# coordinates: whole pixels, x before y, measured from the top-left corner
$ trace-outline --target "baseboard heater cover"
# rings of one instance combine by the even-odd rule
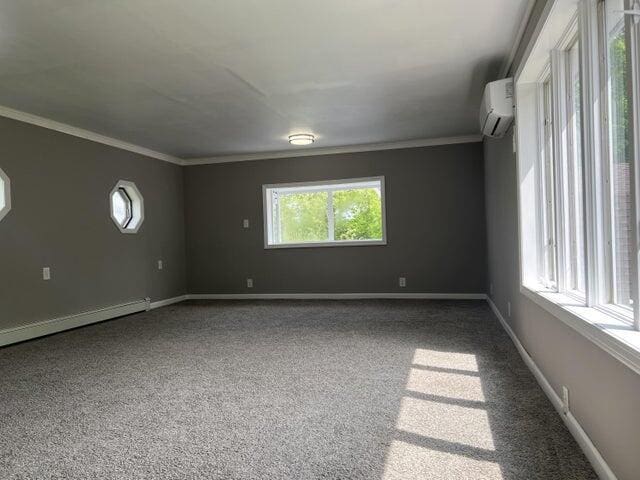
[[[134,313],[149,310],[150,306],[149,298],[122,304],[102,308],[47,320],[8,329],[0,330],[0,347],[28,340],[78,327],[107,320]]]

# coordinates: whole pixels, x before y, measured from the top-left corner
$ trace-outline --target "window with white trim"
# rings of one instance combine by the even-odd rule
[[[286,184],[264,185],[263,190],[265,237],[265,248],[313,246],[360,245],[378,245],[386,243],[384,177],[367,178]]]
[[[564,165],[567,184],[562,186],[562,207],[568,212],[567,221],[561,226],[566,244],[566,275],[565,280],[566,290],[580,296],[585,296],[585,274],[584,213],[582,133],[581,84],[579,63],[580,59],[580,50],[579,41],[576,37],[564,55],[565,65],[557,65],[566,68],[566,76],[567,82],[565,89],[567,124],[563,127],[567,129],[566,137],[567,143],[566,147],[567,157]]]
[[[540,159],[538,173],[538,203],[544,207],[539,209],[539,237],[538,241],[542,248],[538,266],[539,282],[548,288],[555,288],[557,284],[557,243],[555,213],[556,208],[555,197],[555,171],[552,109],[552,95],[549,65],[545,70],[544,78],[540,85],[539,100],[539,135],[541,142],[539,153]]]
[[[11,208],[11,203],[10,180],[9,178],[1,168],[0,171],[0,221],[4,218]]]
[[[110,211],[112,220],[122,233],[137,233],[144,220],[144,201],[142,196],[136,185],[133,182],[120,180],[112,190],[110,194]]]
[[[633,256],[631,166],[632,153],[630,147],[630,115],[629,86],[628,37],[625,16],[622,12],[625,8],[623,0],[610,0],[603,5],[602,22],[602,52],[605,59],[603,73],[603,86],[606,93],[603,103],[604,107],[604,169],[606,203],[605,220],[605,231],[610,253],[607,258],[606,270],[608,274],[608,296],[607,301],[631,312],[633,306],[632,289],[632,272],[631,265]]]
[[[638,264],[638,208],[640,204],[638,162],[640,143],[640,14],[632,0],[581,0],[577,2],[569,0],[556,0],[539,36],[545,40],[535,43],[515,78],[518,116],[518,169],[520,188],[522,283],[526,290],[539,293],[567,310],[583,307],[618,322],[640,331]],[[605,323],[598,323],[598,328],[606,329]]]

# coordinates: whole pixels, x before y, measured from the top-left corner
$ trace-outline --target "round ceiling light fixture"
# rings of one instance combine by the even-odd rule
[[[314,135],[306,133],[301,134],[297,134],[291,135],[288,138],[290,144],[293,145],[303,146],[308,145],[314,143],[315,139]]]

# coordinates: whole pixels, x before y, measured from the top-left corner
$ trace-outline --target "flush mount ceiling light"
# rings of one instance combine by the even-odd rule
[[[308,145],[312,144],[315,140],[314,135],[310,134],[296,134],[288,136],[289,143],[293,145]]]

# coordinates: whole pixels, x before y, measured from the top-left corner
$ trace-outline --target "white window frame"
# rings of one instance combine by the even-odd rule
[[[0,167],[0,180],[2,183],[2,192],[0,192],[3,196],[3,205],[0,209],[0,221],[8,214],[11,209],[11,182],[8,176]]]
[[[262,185],[263,211],[264,249],[300,248],[313,247],[360,246],[387,245],[385,178],[384,176],[317,181]],[[375,183],[380,184],[382,225],[382,239],[368,240],[330,240],[318,242],[274,243],[273,234],[270,227],[273,223],[273,214],[269,197],[270,192],[275,189],[285,189],[301,193],[318,191],[329,192],[351,189],[355,187],[364,187],[368,183]],[[332,201],[332,195],[328,195],[327,213],[329,233],[329,238],[333,237],[334,223]]]
[[[637,308],[629,308],[614,303],[615,283],[614,234],[615,236],[612,214],[613,208],[613,180],[611,176],[611,167],[610,122],[609,85],[607,75],[609,49],[608,48],[604,2],[600,2],[596,13],[599,32],[599,84],[602,94],[600,113],[601,121],[599,125],[601,142],[598,168],[601,176],[601,181],[598,186],[601,190],[602,213],[599,219],[598,229],[601,233],[601,239],[596,254],[600,261],[597,265],[600,281],[594,295],[597,295],[597,308],[612,316],[632,322],[636,322],[636,329],[640,330],[640,325],[636,321],[640,316]],[[633,284],[634,271],[637,267],[637,263],[632,260],[631,279]],[[631,198],[636,197],[632,179],[630,187]],[[631,162],[630,174],[633,179],[635,162]],[[631,20],[628,16],[625,20],[625,27],[630,28]],[[639,143],[637,136],[632,142],[631,148]],[[631,296],[638,289],[632,285],[631,290]],[[632,204],[632,219],[637,218]],[[630,122],[630,127],[633,133],[634,122]],[[632,8],[628,1],[624,8]],[[638,304],[634,297],[634,305]],[[635,158],[639,158],[636,153]]]
[[[532,39],[525,52],[524,59],[515,75],[517,123],[516,127],[517,141],[521,292],[535,302],[639,373],[640,369],[640,322],[638,248],[633,258],[632,275],[634,306],[633,314],[611,303],[611,269],[608,264],[610,235],[607,214],[611,199],[608,195],[606,182],[608,126],[602,121],[605,102],[602,79],[603,71],[607,66],[602,43],[602,12],[600,0],[551,0],[545,7]],[[575,34],[576,18],[580,45],[583,179],[585,295],[576,295],[567,286],[567,241],[563,232],[567,213],[563,207],[567,171],[563,164],[570,154],[566,128],[567,71],[566,50]],[[544,131],[540,126],[542,83],[546,80],[545,71],[550,61],[554,102],[553,120],[556,197],[557,255],[557,285],[545,281],[544,260],[544,214],[541,210],[540,174],[543,170]],[[638,167],[640,160],[640,94],[634,94],[631,127],[633,133],[631,146],[634,156],[631,169],[634,204],[631,213],[635,246],[640,235],[637,219],[640,208],[640,175]],[[632,85],[631,91],[640,93],[640,23],[627,16],[626,25],[629,30]],[[631,0],[626,0],[625,9],[632,9]]]
[[[552,97],[553,91],[550,64],[547,64],[540,78],[538,89],[538,125],[539,157],[540,161],[536,163],[537,203],[546,207],[537,210],[538,232],[538,244],[542,246],[542,250],[538,260],[538,277],[540,283],[551,289],[557,288],[558,275],[557,236],[555,185],[556,176],[555,169],[555,157],[553,137],[554,120],[552,107],[553,103]]]
[[[142,225],[145,219],[144,198],[134,182],[120,179],[109,193],[109,201],[110,215],[113,222],[121,233],[128,234],[134,234],[138,232]],[[113,199],[113,195],[120,189],[124,190],[131,201],[131,217],[124,227],[118,220],[114,214]]]
[[[587,269],[584,255],[576,260],[576,267],[571,260],[576,247],[572,247],[572,236],[576,236],[579,232],[573,232],[572,222],[574,218],[572,214],[576,201],[582,202],[581,198],[571,194],[576,173],[573,168],[573,158],[577,146],[572,134],[571,114],[575,100],[571,86],[571,64],[570,53],[574,46],[580,43],[577,14],[570,21],[549,55],[552,95],[552,104],[554,158],[556,223],[558,276],[554,290],[563,292],[581,302],[585,302],[586,293],[573,287],[578,283],[577,272],[577,262],[582,262],[583,269]],[[586,243],[582,245],[583,253],[586,248]],[[581,230],[584,239],[584,224]],[[586,279],[582,278],[582,283],[586,285]],[[584,172],[579,172],[582,179]]]

